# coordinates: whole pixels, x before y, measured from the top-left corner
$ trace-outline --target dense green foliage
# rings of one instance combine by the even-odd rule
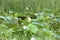
[[[33,39],[38,40],[60,40],[60,11],[58,10],[60,10],[59,6],[60,8],[60,1],[59,3],[60,0],[0,0],[0,40],[35,40]]]

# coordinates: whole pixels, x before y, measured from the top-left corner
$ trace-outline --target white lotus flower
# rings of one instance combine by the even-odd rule
[[[27,19],[28,22],[31,22],[31,18],[29,16]]]
[[[28,10],[28,7],[26,7],[26,10]]]
[[[27,29],[29,27],[27,26],[23,26],[23,29]]]
[[[30,40],[37,40],[33,37],[32,36]]]

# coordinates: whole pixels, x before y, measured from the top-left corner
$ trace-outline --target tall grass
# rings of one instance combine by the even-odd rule
[[[59,12],[60,8],[59,9],[60,5],[60,1],[59,3],[60,0],[0,0],[0,10],[6,11],[11,10],[17,12],[22,12],[26,11],[26,7],[30,8],[29,9],[28,11],[33,12],[39,12],[44,10],[45,9],[51,9],[51,10],[54,14],[54,12]],[[54,11],[52,11],[52,10],[53,10]]]

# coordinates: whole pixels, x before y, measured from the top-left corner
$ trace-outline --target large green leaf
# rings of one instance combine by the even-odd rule
[[[8,17],[5,19],[6,23],[5,24],[9,27],[17,27],[18,25],[18,20],[15,18]]]
[[[38,28],[38,27],[32,24],[29,24],[27,30],[35,34],[36,32],[37,34]]]

